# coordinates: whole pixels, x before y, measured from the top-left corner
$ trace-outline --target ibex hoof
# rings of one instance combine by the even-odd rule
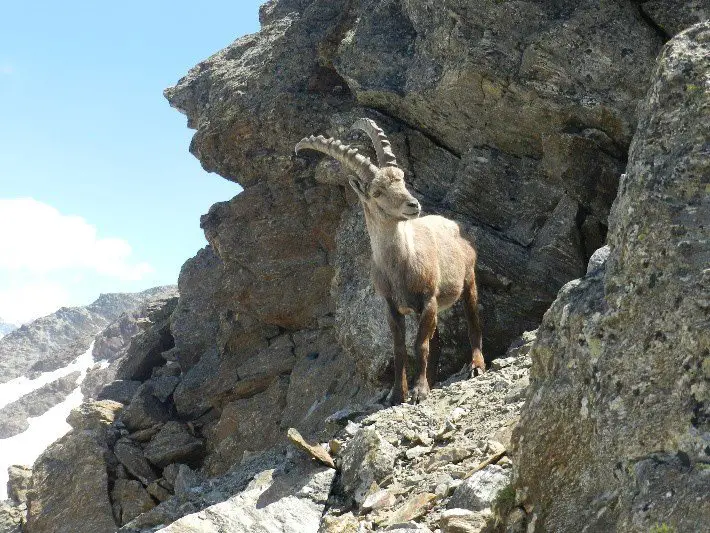
[[[428,397],[430,390],[428,383],[426,381],[420,382],[412,389],[411,395],[411,399],[412,403],[416,404],[420,403]]]
[[[481,375],[486,372],[485,365],[477,366],[473,364],[468,364],[462,369],[461,373],[465,375],[469,376],[469,378],[473,378]]]
[[[402,404],[404,400],[406,393],[403,393],[401,389],[393,387],[390,392],[387,396],[385,401],[391,406]]]

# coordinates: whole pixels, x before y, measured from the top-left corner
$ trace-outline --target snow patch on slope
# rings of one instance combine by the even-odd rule
[[[81,390],[81,385],[88,369],[94,366],[93,353],[94,342],[87,350],[64,368],[41,374],[38,378],[31,380],[21,377],[0,385],[0,407],[10,403],[46,384],[78,370],[81,374],[77,381],[77,386],[65,400],[51,408],[40,416],[28,418],[29,428],[22,433],[6,439],[0,439],[0,501],[7,499],[8,467],[15,464],[32,465],[37,458],[48,446],[68,432],[71,428],[66,420],[71,410],[79,406],[84,399]]]

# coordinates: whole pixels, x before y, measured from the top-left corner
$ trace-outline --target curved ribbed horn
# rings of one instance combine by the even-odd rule
[[[366,118],[361,118],[354,123],[351,129],[359,129],[365,132],[370,138],[373,144],[377,154],[378,163],[380,167],[389,166],[398,167],[396,158],[392,150],[390,142],[384,132],[373,120]]]
[[[353,148],[348,145],[344,145],[341,141],[320,135],[307,137],[298,142],[294,149],[297,154],[300,150],[306,148],[318,151],[331,156],[343,164],[350,170],[356,173],[360,178],[369,183],[374,177],[378,170],[377,166],[373,164],[369,158],[359,154],[357,149]]]

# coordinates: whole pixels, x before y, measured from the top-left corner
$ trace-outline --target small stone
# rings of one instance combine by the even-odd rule
[[[493,455],[502,453],[506,451],[506,447],[501,443],[495,440],[490,439],[487,443],[487,452]]]
[[[329,453],[319,444],[312,445],[307,442],[295,428],[289,428],[287,435],[288,438],[291,443],[308,454],[313,458],[325,465],[335,469],[335,465],[333,460]]]
[[[416,446],[413,448],[409,449],[404,453],[407,459],[411,460],[424,455],[431,452],[431,447],[423,446]]]
[[[384,530],[391,533],[410,533],[414,531],[421,533],[431,533],[431,530],[427,527],[425,525],[410,521],[391,525]]]
[[[478,533],[485,527],[487,522],[492,516],[492,512],[488,509],[481,511],[473,511],[466,509],[455,508],[446,510],[441,516],[439,525],[440,525],[442,533]]]
[[[461,407],[456,407],[451,413],[449,417],[450,421],[454,422],[458,421],[461,417],[468,413],[468,410],[465,409]]]
[[[320,533],[358,533],[359,529],[359,522],[352,512],[339,516],[328,515],[323,518],[321,526]]]
[[[508,357],[506,358],[500,358],[494,359],[491,363],[491,369],[497,371],[510,366],[515,363],[515,357]]]
[[[474,473],[461,484],[456,490],[448,502],[448,508],[457,508],[468,509],[474,511],[480,511],[491,506],[498,492],[505,487],[509,483],[510,473],[497,465],[488,465],[487,467]]]
[[[416,437],[416,441],[414,442],[419,442],[420,444],[424,446],[431,447],[433,441],[434,440],[425,433],[418,433]]]
[[[345,432],[352,437],[356,435],[360,429],[360,425],[357,424],[349,420],[345,428]]]
[[[510,458],[506,456],[503,456],[496,464],[504,468],[507,468],[512,466],[512,462]]]
[[[425,467],[426,470],[430,472],[435,470],[445,464],[457,464],[472,456],[474,452],[470,449],[459,446],[448,446],[438,450],[429,460]]]
[[[364,501],[362,505],[362,510],[367,511],[376,510],[391,507],[396,503],[396,497],[388,489],[384,489],[369,495]]]
[[[388,521],[389,524],[397,524],[410,521],[423,516],[429,509],[437,498],[436,494],[430,493],[421,493],[415,495],[405,502],[404,505],[391,514]]]

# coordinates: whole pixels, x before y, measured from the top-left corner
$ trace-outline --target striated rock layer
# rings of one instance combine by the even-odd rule
[[[703,531],[710,522],[710,349],[710,92],[710,23],[706,22],[679,34],[664,48],[650,89],[640,111],[639,127],[630,150],[630,161],[611,213],[609,237],[610,253],[605,267],[566,285],[546,315],[532,351],[531,386],[517,433],[517,486],[520,500],[533,512],[534,531]]]

